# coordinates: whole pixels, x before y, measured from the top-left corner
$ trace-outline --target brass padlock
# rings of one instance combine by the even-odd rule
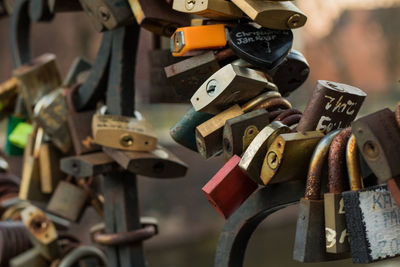
[[[261,170],[260,177],[264,185],[283,182],[291,180],[304,179],[307,173],[309,162],[316,146],[324,136],[324,134],[318,131],[310,131],[312,132],[298,133],[285,133],[278,136],[272,143],[267,150]]]
[[[305,197],[300,200],[299,210],[297,222],[293,256],[294,260],[301,262],[317,262],[335,260],[340,256],[333,254],[326,253],[325,232],[324,201],[321,195],[322,179],[322,169],[328,153],[330,145],[333,139],[337,135],[338,130],[329,133],[322,139],[316,147],[309,166],[310,166],[307,177],[307,182],[305,194]]]
[[[348,253],[350,252],[350,246],[348,238],[342,193],[343,192],[348,190],[347,174],[346,167],[346,147],[351,134],[351,128],[346,128],[336,135],[331,144],[328,157],[328,193],[324,194],[325,227],[326,237],[326,252],[335,254]]]
[[[219,70],[204,82],[191,98],[191,102],[196,111],[198,111],[212,114],[216,114],[233,104],[242,104],[258,95],[265,90],[275,90],[276,86],[269,82],[263,73],[261,72],[246,68],[239,67],[232,64],[228,64]]]
[[[226,121],[223,132],[223,152],[225,160],[229,160],[233,155],[241,156],[242,154],[247,148],[260,131],[269,124],[269,115],[267,111],[263,109],[259,109],[228,120]]]
[[[55,55],[51,54],[43,54],[42,56],[38,57],[33,60],[28,64],[23,65],[13,71],[13,76],[17,78],[21,86],[25,104],[29,115],[32,116],[32,111],[34,106],[40,98],[44,95],[57,88],[61,85],[61,76],[58,68],[56,63],[56,59]]]
[[[239,167],[254,181],[259,184],[264,184],[260,177],[260,174],[263,162],[266,152],[272,143],[275,138],[281,134],[291,132],[290,128],[278,121],[274,121],[264,128],[260,132],[253,140],[245,151],[239,164]]]
[[[359,119],[352,123],[352,129],[353,133],[356,137],[357,144],[360,151],[368,165],[374,173],[382,182],[400,176],[400,153],[398,149],[400,145],[400,129],[396,121],[395,114],[390,110],[386,108]]]
[[[260,25],[267,28],[276,29],[292,29],[302,27],[306,22],[307,18],[294,4],[289,1],[270,1],[248,0],[231,0],[237,6],[245,13],[254,21]]]
[[[67,181],[60,181],[49,202],[46,209],[51,213],[74,222],[78,221],[83,212],[85,208],[87,203],[88,197],[87,193],[82,188],[78,186],[73,184],[67,178]]]
[[[171,8],[166,1],[148,0],[129,0],[129,4],[139,26],[158,35],[170,37],[178,27],[190,24],[189,23],[189,16],[180,12],[177,12],[172,9]]]
[[[118,164],[113,159],[103,152],[98,152],[82,155],[68,157],[61,159],[60,164],[60,169],[67,174],[77,177],[88,177],[109,172],[117,168]]]
[[[130,117],[115,115],[106,115],[94,114],[92,122],[92,129],[94,142],[100,145],[124,150],[135,151],[150,151],[155,149],[157,145],[157,138],[152,127],[148,122]]]
[[[215,25],[210,25],[194,26],[178,28],[170,38],[170,47],[173,57],[191,56],[195,55],[200,54],[204,51],[215,49],[219,49],[225,47],[227,42],[227,36],[225,26],[224,24],[213,24]]]
[[[164,68],[168,81],[173,87],[177,95],[181,97],[184,100],[188,100],[208,78],[221,68],[218,62],[234,57],[233,51],[229,48],[215,54],[211,51],[205,53],[197,56],[194,56]]]
[[[43,193],[41,189],[41,180],[39,162],[40,148],[42,143],[43,137],[43,129],[39,128],[32,134],[28,138],[27,145],[24,152],[23,165],[20,190],[18,197],[23,200],[36,201],[45,201],[49,199],[49,195]]]
[[[40,147],[39,156],[39,169],[40,177],[41,191],[46,194],[50,194],[53,193],[58,183],[65,175],[61,171],[59,164],[60,158],[61,160],[62,155],[51,143],[47,142],[43,142]]]
[[[123,168],[138,175],[157,178],[177,178],[184,177],[186,174],[188,166],[176,156],[166,149],[158,145],[154,151],[145,151],[141,152],[137,151],[126,151],[118,150],[106,147],[103,147],[104,152],[112,158]]]
[[[222,148],[223,128],[227,120],[231,119],[244,114],[242,108],[238,105],[233,105],[233,106],[220,113],[216,115],[212,118],[201,124],[196,127],[196,143],[198,152],[206,159],[214,156],[220,153]]]
[[[97,31],[101,32],[107,30],[111,30],[117,28],[121,26],[132,24],[134,21],[134,17],[130,8],[128,1],[124,0],[117,2],[110,0],[79,0],[84,10],[88,15],[92,23]]]
[[[296,129],[301,132],[308,131],[318,130],[326,133],[336,129],[347,128],[357,115],[366,96],[366,94],[361,90],[355,87],[344,84],[323,80],[319,80],[307,105],[303,113],[303,115]]]
[[[34,119],[37,124],[42,127],[45,132],[50,138],[53,144],[61,151],[65,154],[70,150],[71,146],[71,139],[67,123],[67,119],[68,111],[64,97],[63,93],[64,89],[60,88],[42,97],[37,103],[34,109]]]
[[[233,19],[237,19],[242,17],[243,13],[239,8],[229,1],[221,0],[201,0],[203,1],[195,0],[173,0],[173,9],[182,12],[194,14],[209,18],[218,20]]]
[[[58,235],[54,225],[47,217],[43,211],[38,208],[34,206],[29,206],[23,210],[21,214],[22,220],[28,230],[30,238],[35,248],[38,249],[41,255],[48,260],[54,260],[60,256],[60,249],[57,243]]]

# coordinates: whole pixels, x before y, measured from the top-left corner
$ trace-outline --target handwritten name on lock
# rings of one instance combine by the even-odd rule
[[[359,193],[360,207],[366,231],[366,236],[369,243],[371,253],[370,254],[373,260],[376,260],[382,258],[395,256],[400,254],[400,210],[390,193],[390,192],[384,189],[377,189],[373,191],[364,191]]]

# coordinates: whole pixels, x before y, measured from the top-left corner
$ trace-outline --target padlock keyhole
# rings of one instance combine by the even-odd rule
[[[379,155],[379,150],[375,143],[371,141],[367,141],[364,145],[363,147],[363,151],[366,156],[371,159],[374,159],[378,157]]]

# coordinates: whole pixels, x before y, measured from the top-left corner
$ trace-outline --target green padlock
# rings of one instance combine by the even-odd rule
[[[17,124],[17,125],[8,137],[9,140],[11,144],[20,148],[23,149],[26,147],[27,143],[28,136],[33,132],[33,126],[30,124],[25,122],[21,122]]]

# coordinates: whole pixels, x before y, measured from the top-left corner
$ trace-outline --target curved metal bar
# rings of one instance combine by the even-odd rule
[[[98,52],[92,68],[89,75],[84,84],[80,87],[78,91],[74,96],[74,104],[76,111],[79,111],[87,109],[95,108],[96,103],[101,99],[104,98],[107,87],[108,80],[109,74],[109,65],[111,54],[113,35],[113,31],[108,31],[103,34],[102,41]]]
[[[258,225],[271,214],[279,210],[298,203],[300,198],[304,196],[305,184],[305,180],[298,180],[285,183],[271,185],[258,190],[227,220],[221,233],[216,253],[215,262],[215,267],[242,267],[247,244]]]
[[[87,257],[95,257],[99,259],[105,266],[106,264],[106,257],[103,251],[96,247],[92,246],[82,246],[75,249],[64,257],[60,262],[58,266],[61,267],[70,267],[75,265],[79,260],[84,258]]]
[[[17,0],[13,8],[13,12],[11,16],[10,33],[10,41],[12,57],[14,68],[16,68],[30,61],[31,57],[30,44],[29,42],[30,38],[30,25],[31,23],[29,15],[29,8],[30,0]]]

